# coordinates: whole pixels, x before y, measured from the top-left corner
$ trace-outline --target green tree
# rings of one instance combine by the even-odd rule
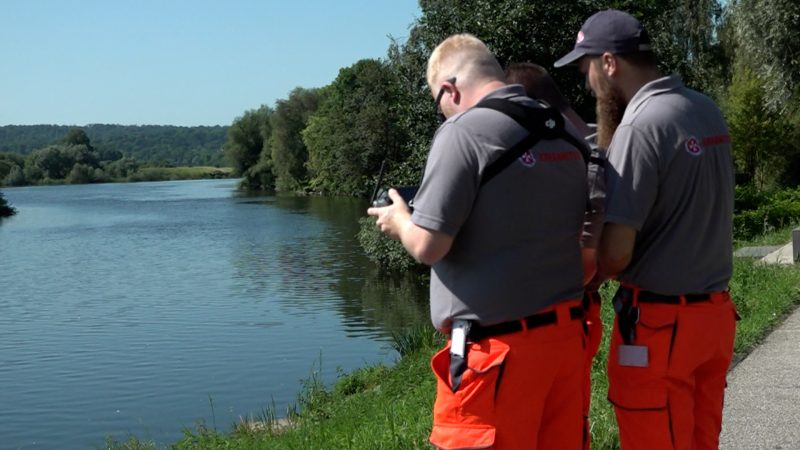
[[[235,176],[241,176],[249,169],[257,164],[264,149],[264,143],[268,141],[271,134],[270,118],[273,109],[263,104],[259,109],[246,111],[242,116],[236,118],[228,130],[227,140],[223,146],[223,151],[226,161],[233,167]]]
[[[90,150],[92,149],[89,137],[87,135],[83,129],[79,128],[71,128],[67,134],[64,138],[62,142],[66,145],[79,145],[86,146]]]
[[[76,163],[72,168],[69,173],[65,178],[65,182],[69,184],[83,184],[90,183],[94,181],[94,169],[90,166],[80,163]]]
[[[62,151],[66,158],[68,158],[75,164],[83,164],[92,167],[92,168],[99,167],[99,160],[97,152],[94,151],[91,146],[84,144],[70,144],[63,147]]]
[[[118,150],[113,149],[109,148],[98,148],[100,149],[95,149],[97,154],[98,161],[109,161],[111,162],[119,160],[124,157],[123,153]]]
[[[111,162],[105,161],[101,163],[101,167],[106,177],[110,177],[111,179],[120,180],[128,178],[131,175],[139,170],[140,164],[135,159],[126,157]]]
[[[298,192],[304,190],[308,182],[308,175],[306,165],[308,158],[308,152],[301,135],[307,124],[310,116],[317,110],[321,97],[320,89],[306,89],[298,87],[293,90],[286,100],[278,100],[271,118],[272,132],[269,142],[269,146],[271,153],[272,169],[275,176],[275,187],[278,191],[289,192]]]
[[[275,190],[275,177],[268,142],[265,145],[265,150],[261,154],[258,162],[247,170],[244,174],[241,184],[241,188],[248,191],[271,191]]]
[[[24,167],[24,157],[13,153],[0,153],[0,180],[2,180],[11,172],[14,167],[20,168]]]
[[[358,196],[363,196],[374,189],[373,182],[383,160],[395,161],[404,156],[399,151],[405,138],[403,131],[398,126],[398,118],[394,106],[400,98],[396,78],[388,65],[379,60],[360,60],[352,66],[340,70],[338,77],[326,90],[323,101],[317,111],[310,117],[308,125],[302,133],[304,142],[308,150],[308,168],[311,179],[310,189],[328,194]]]
[[[24,174],[24,170],[19,166],[13,166],[6,176],[2,180],[2,184],[8,186],[22,186],[26,184],[26,179]]]
[[[779,155],[783,154],[780,139],[784,129],[782,117],[774,111],[770,111],[767,107],[765,87],[763,81],[750,69],[743,69],[734,75],[724,108],[732,138],[734,154],[741,181],[754,183],[757,187],[762,188],[775,181],[779,174],[776,170],[783,164]]]
[[[764,83],[766,105],[769,109],[784,112],[796,109],[798,92],[800,92],[800,42],[797,38],[797,34],[800,29],[800,3],[795,0],[734,0],[731,7],[733,27],[733,44],[738,66],[740,64],[751,68]]]
[[[144,162],[166,160],[173,165],[209,165],[218,166],[223,163],[222,147],[226,138],[227,127],[219,126],[209,126],[187,127],[150,125],[136,126],[93,124],[80,129],[66,126],[48,125],[14,125],[0,126],[0,152],[7,151],[26,155],[35,150],[54,144],[85,144],[87,139],[92,138],[89,147],[98,153],[99,160],[117,160],[124,156],[132,157]],[[81,131],[86,135],[81,137]]]
[[[800,3],[789,0],[737,0],[728,7],[726,27],[722,29],[722,39],[732,57],[732,79],[727,95],[725,113],[730,126],[741,181],[754,183],[758,189],[770,188],[777,184],[796,185],[800,180],[800,83],[800,45],[794,37],[800,26]]]
[[[63,179],[69,172],[74,164],[74,159],[68,156],[61,145],[52,145],[43,149],[37,150],[28,155],[25,162],[26,178],[30,181],[36,181],[39,179],[50,179],[54,180]]]
[[[727,71],[728,62],[723,43],[719,40],[719,28],[724,25],[722,1],[716,0],[628,0],[606,1],[593,1],[595,10],[613,8],[625,11],[640,19],[648,33],[659,60],[662,71],[666,73],[679,73],[687,85],[717,97],[723,93],[724,81],[729,75]]]

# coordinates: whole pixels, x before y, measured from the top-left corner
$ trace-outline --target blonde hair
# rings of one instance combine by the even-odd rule
[[[464,33],[450,36],[439,44],[433,51],[429,57],[426,76],[427,82],[432,92],[441,81],[455,77],[457,78],[457,84],[463,86],[470,86],[477,81],[496,80],[502,81],[506,78],[503,70],[494,56],[485,44],[473,35]]]

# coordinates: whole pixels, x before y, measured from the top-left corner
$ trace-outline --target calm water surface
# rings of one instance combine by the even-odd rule
[[[235,193],[235,179],[173,182],[7,188],[3,192],[19,214],[0,223],[0,449],[67,449],[100,448],[109,434],[122,441],[130,434],[164,444],[180,440],[182,427],[193,428],[198,420],[225,432],[241,417],[257,415],[274,402],[280,414],[295,400],[303,380],[316,370],[326,383],[335,380],[338,373],[378,362],[392,363],[396,357],[388,343],[391,333],[427,318],[425,287],[416,282],[379,279],[372,264],[363,257],[354,236],[366,205],[350,199],[269,197],[245,197]]]

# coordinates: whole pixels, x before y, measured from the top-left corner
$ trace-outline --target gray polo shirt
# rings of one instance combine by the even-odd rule
[[[685,87],[678,76],[673,75],[653,81],[643,86],[630,102],[608,149],[606,222],[629,225],[638,231],[631,263],[619,277],[621,281],[663,294],[704,293],[726,289],[732,272],[732,218],[734,195],[734,172],[729,133],[720,110],[708,97]]]
[[[475,320],[484,325],[519,319],[562,301],[581,297],[581,281],[580,238],[587,193],[585,167],[580,152],[562,140],[541,141],[489,182],[479,188],[482,171],[505,151],[527,136],[527,131],[506,115],[486,108],[474,108],[450,118],[436,132],[428,158],[422,183],[415,197],[412,221],[418,226],[443,232],[455,237],[452,248],[444,258],[432,266],[430,294],[432,320],[436,328],[446,332],[455,318]],[[522,86],[510,85],[492,92],[487,97],[500,97],[538,107],[538,103],[526,97]]]

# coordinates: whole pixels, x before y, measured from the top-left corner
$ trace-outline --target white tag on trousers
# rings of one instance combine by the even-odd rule
[[[453,324],[451,335],[451,344],[450,353],[463,358],[465,354],[466,339],[469,328],[468,322],[459,320],[455,320]]]
[[[641,367],[649,367],[648,354],[648,349],[646,346],[636,345],[620,345],[618,348],[618,362],[620,366]]]

